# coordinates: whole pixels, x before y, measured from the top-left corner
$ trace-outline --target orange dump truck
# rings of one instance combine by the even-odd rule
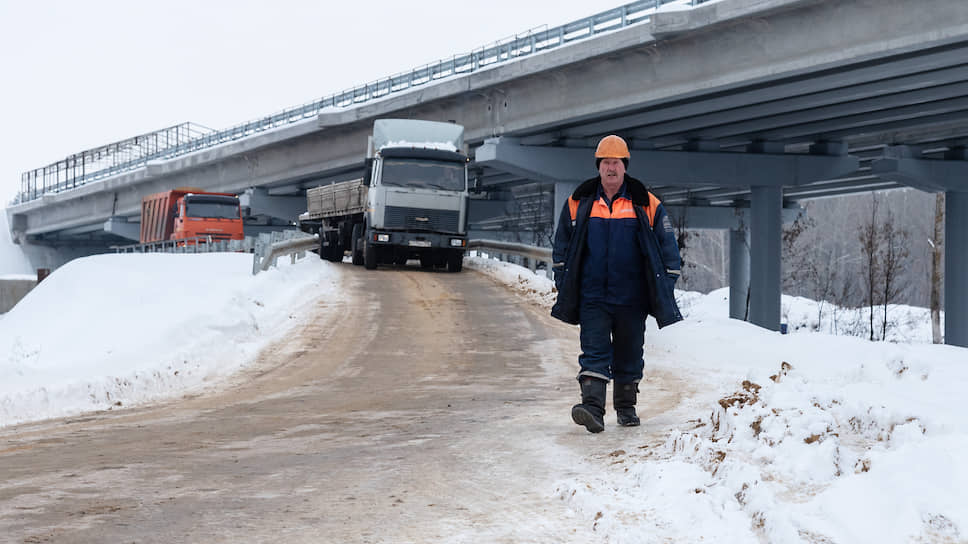
[[[204,237],[204,241],[235,240],[244,239],[240,205],[238,196],[227,193],[213,193],[187,188],[180,188],[143,197],[142,205],[140,242],[147,243],[174,240],[185,240],[189,245],[199,239],[195,237]]]

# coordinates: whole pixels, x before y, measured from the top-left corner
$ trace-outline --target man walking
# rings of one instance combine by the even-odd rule
[[[599,176],[580,184],[562,208],[554,242],[553,257],[558,296],[551,315],[567,323],[580,325],[581,354],[579,358],[581,402],[572,408],[572,419],[594,434],[603,430],[607,381],[614,380],[613,402],[619,426],[637,426],[640,422],[635,410],[639,382],[643,375],[643,349],[646,316],[654,316],[660,328],[682,320],[672,290],[680,273],[681,261],[674,230],[662,204],[642,183],[626,174],[630,156],[626,142],[617,135],[608,135],[600,141],[595,153]]]

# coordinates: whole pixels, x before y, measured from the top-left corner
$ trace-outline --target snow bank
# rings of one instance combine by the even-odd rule
[[[673,411],[661,414],[642,413],[643,427],[620,430],[609,413],[605,434],[592,436],[575,428],[587,453],[582,464],[550,488],[535,490],[572,507],[607,542],[963,542],[968,534],[968,461],[968,426],[961,413],[961,395],[968,387],[968,350],[947,346],[877,342],[823,333],[791,322],[795,334],[781,335],[729,318],[726,293],[676,293],[687,320],[658,332],[653,321],[647,327],[646,376],[660,372],[684,381],[683,398]],[[341,266],[311,258],[252,277],[250,255],[110,255],[78,259],[56,271],[0,321],[0,425],[148,402],[208,386],[252,362],[261,348],[297,324],[312,296],[338,296]],[[554,300],[553,283],[540,272],[479,257],[468,257],[464,263],[547,310]],[[787,316],[796,316],[805,301],[783,297]],[[898,307],[899,323],[918,310]],[[653,382],[645,382],[641,393],[648,396]]]
[[[685,377],[698,393],[684,400],[672,414],[662,414],[663,424],[644,417],[642,430],[617,429],[606,417],[606,433],[626,433],[627,438],[598,439],[605,451],[591,443],[582,476],[560,481],[553,496],[581,512],[605,542],[962,542],[968,534],[968,464],[961,453],[968,449],[968,426],[961,412],[963,390],[968,390],[968,349],[929,344],[930,332],[923,334],[924,309],[897,306],[890,309],[897,318],[898,338],[912,337],[911,329],[920,329],[919,344],[876,342],[812,331],[808,319],[815,314],[816,302],[783,296],[784,312],[797,334],[782,335],[728,318],[728,289],[708,294],[677,292],[686,321],[658,331],[650,318],[646,355],[646,374],[657,369]],[[523,268],[484,259],[470,259],[467,266],[482,271],[546,308],[554,301],[549,281]],[[664,438],[654,443],[644,438],[647,431]]]
[[[304,259],[292,265],[251,276],[252,256],[244,254],[123,254],[94,256],[71,261],[43,281],[0,321],[0,426],[158,400],[209,385],[252,362],[261,348],[284,333],[304,315],[300,308],[316,296],[336,292],[337,268],[317,259]]]

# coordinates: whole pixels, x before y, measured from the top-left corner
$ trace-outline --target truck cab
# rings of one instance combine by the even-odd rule
[[[386,119],[375,122],[371,162],[363,183],[368,186],[365,220],[364,262],[370,269],[378,262],[394,262],[400,264],[411,258],[419,259],[423,267],[445,266],[452,271],[460,271],[467,242],[466,230],[468,198],[467,156],[461,152],[463,127],[454,124],[423,121]]]
[[[188,193],[177,200],[173,231],[170,239],[176,240],[200,237],[207,237],[214,241],[223,240],[240,240],[244,238],[240,204],[237,196],[228,194],[212,193]]]
[[[239,200],[236,195],[228,193],[213,193],[191,188],[178,188],[171,190],[145,196],[142,201],[140,240],[142,244],[151,244],[173,240],[185,240],[180,244],[193,244],[199,241],[240,240],[244,239],[243,223]]]

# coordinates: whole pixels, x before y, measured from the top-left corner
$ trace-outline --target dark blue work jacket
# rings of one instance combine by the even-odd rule
[[[682,317],[674,298],[674,285],[680,274],[681,262],[673,227],[660,201],[639,181],[626,175],[622,190],[615,197],[610,210],[600,192],[601,182],[599,177],[588,180],[578,187],[563,207],[555,237],[553,259],[558,296],[551,315],[570,324],[579,324],[578,308],[582,300],[601,300],[615,304],[642,304],[655,319],[660,328],[679,321]]]
[[[642,278],[645,268],[644,258],[638,243],[638,220],[634,212],[632,202],[624,183],[610,203],[600,184],[588,218],[588,230],[581,270],[581,290],[583,302],[602,301],[608,304],[647,307],[648,303]]]

